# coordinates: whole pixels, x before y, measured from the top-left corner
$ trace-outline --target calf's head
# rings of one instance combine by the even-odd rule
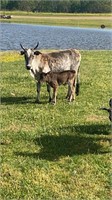
[[[48,81],[49,75],[49,73],[42,73],[44,72],[40,73],[40,81],[44,82]]]
[[[26,69],[29,70],[30,70],[32,66],[32,62],[34,58],[35,54],[36,55],[42,54],[38,51],[36,51],[37,46],[38,48],[39,43],[39,41],[36,46],[32,49],[29,48],[29,49],[23,47],[23,46],[21,43],[20,45],[22,49],[21,53],[20,51],[21,55],[24,55],[26,65]]]

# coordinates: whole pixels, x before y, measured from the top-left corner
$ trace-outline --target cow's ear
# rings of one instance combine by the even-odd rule
[[[24,51],[20,51],[20,55],[23,55],[24,53]]]
[[[34,54],[37,55],[41,54],[41,52],[37,51],[35,51]]]

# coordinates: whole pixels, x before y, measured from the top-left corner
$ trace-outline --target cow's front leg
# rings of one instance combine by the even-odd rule
[[[40,103],[40,94],[41,86],[41,82],[39,80],[36,84],[37,88],[37,94],[36,103]]]
[[[51,87],[47,82],[47,91],[49,94],[49,102],[51,102]]]

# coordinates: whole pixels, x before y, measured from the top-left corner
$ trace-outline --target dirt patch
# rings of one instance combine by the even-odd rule
[[[105,20],[112,20],[112,17],[110,16],[21,16],[17,15],[19,16],[13,16],[13,18],[28,18],[26,19],[30,18],[33,19],[31,18],[37,19],[35,18],[40,19],[80,19],[85,20],[83,19],[94,20],[100,20],[98,19]]]

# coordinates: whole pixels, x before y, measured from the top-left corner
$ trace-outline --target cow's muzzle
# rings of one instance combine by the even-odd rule
[[[28,71],[29,70],[31,69],[31,65],[27,65],[26,67]]]

